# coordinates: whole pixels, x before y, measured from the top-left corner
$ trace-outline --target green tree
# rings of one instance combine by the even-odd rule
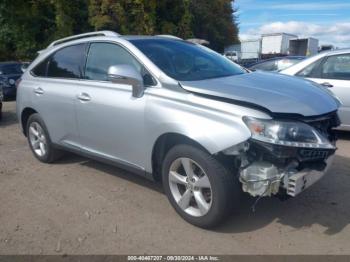
[[[179,23],[178,28],[178,34],[180,37],[186,39],[191,38],[195,35],[193,35],[192,26],[193,15],[191,14],[190,5],[190,0],[183,0],[184,13],[183,14]]]
[[[157,2],[154,0],[126,0],[124,5],[124,9],[128,15],[127,18],[127,26],[129,34],[145,34],[150,35],[154,33],[155,20],[156,14],[156,6]]]
[[[32,59],[38,50],[45,48],[50,42],[58,38],[94,30],[112,30],[122,34],[171,34],[185,38],[202,38],[210,41],[212,48],[218,51],[222,51],[224,46],[238,42],[238,29],[235,18],[232,0],[228,0],[107,0],[32,0],[28,1],[18,0],[0,0],[0,60],[17,59]]]
[[[0,54],[3,54],[2,59],[26,59],[34,57],[37,51],[43,48],[49,42],[53,39],[53,33],[55,32],[54,9],[48,0],[34,0],[30,1],[12,0],[2,0],[0,4],[0,20],[1,24],[0,37]]]
[[[73,0],[75,1],[67,0],[51,0],[51,2],[55,8],[55,22],[56,28],[55,37],[59,38],[92,30],[88,22],[88,18],[87,1],[85,0]]]
[[[193,32],[196,37],[205,39],[210,41],[210,46],[215,50],[222,52],[225,46],[234,43],[238,43],[238,28],[235,19],[233,5],[233,1],[229,0],[218,0],[214,1],[208,0],[191,0],[191,6],[193,17]]]
[[[128,32],[126,22],[126,13],[123,6],[123,1],[107,0],[90,0],[88,8],[89,14],[89,21],[95,30],[113,30],[118,32],[124,34]]]

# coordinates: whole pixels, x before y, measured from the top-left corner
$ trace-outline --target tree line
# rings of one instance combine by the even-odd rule
[[[36,56],[36,52],[44,48],[52,41],[67,36],[97,30],[111,30],[123,34],[144,34],[148,35],[163,34],[175,35],[185,39],[190,38],[199,38],[208,40],[212,49],[222,51],[224,46],[238,42],[238,29],[235,17],[232,0],[1,0],[0,5],[0,60],[18,59],[23,60],[31,59]]]

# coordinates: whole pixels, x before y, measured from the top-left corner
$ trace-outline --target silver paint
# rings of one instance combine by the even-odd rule
[[[307,82],[289,77],[270,74],[250,74],[182,84],[184,88],[175,80],[166,75],[141,52],[124,37],[100,36],[75,40],[50,47],[42,52],[23,75],[17,94],[17,113],[20,120],[24,109],[31,108],[38,112],[44,120],[53,143],[71,149],[77,150],[104,159],[125,164],[145,172],[152,172],[152,153],[157,140],[165,134],[179,134],[191,139],[203,146],[209,153],[214,154],[250,139],[251,133],[242,120],[243,115],[266,119],[271,119],[270,115],[260,110],[195,94],[207,92],[216,96],[255,103],[274,112],[287,113],[299,113],[306,116],[323,114],[336,110],[337,106],[333,98],[317,88],[311,88]],[[62,47],[83,42],[108,42],[120,45],[130,52],[152,75],[157,80],[157,85],[145,89],[143,95],[138,98],[132,95],[132,87],[130,83],[114,83],[107,81],[61,79],[34,77],[30,72],[40,61]],[[291,87],[298,89],[297,93],[290,91]]]

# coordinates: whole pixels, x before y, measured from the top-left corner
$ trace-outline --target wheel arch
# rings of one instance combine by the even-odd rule
[[[33,114],[37,113],[37,111],[30,107],[27,107],[23,109],[21,115],[21,121],[22,131],[25,136],[27,136],[27,133],[26,128],[29,117]]]
[[[158,137],[154,144],[152,151],[152,167],[153,175],[154,179],[158,181],[161,180],[161,168],[163,160],[166,154],[170,149],[176,145],[183,144],[191,145],[209,153],[210,153],[204,146],[192,138],[183,134],[173,132],[169,132],[163,134]]]

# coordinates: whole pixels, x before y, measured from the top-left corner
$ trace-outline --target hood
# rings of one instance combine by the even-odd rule
[[[253,72],[234,76],[204,80],[196,81],[183,81],[180,83],[185,90],[195,93],[223,99],[239,104],[239,103],[249,105],[263,109],[273,114],[295,114],[307,117],[310,116],[316,116],[326,114],[334,111],[338,109],[339,105],[338,101],[332,96],[328,90],[310,81],[302,79],[296,77],[292,77],[275,73],[257,72]]]

